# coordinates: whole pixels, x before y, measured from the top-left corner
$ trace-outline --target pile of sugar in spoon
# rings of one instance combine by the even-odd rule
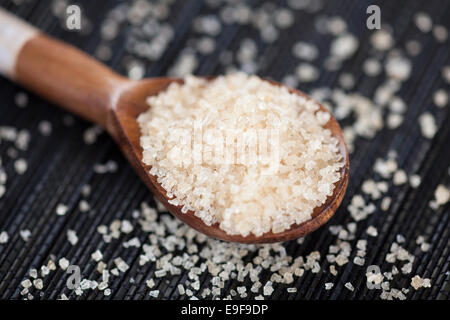
[[[365,175],[358,178],[354,193],[342,213],[349,216],[338,225],[331,225],[326,232],[328,246],[324,252],[305,250],[308,238],[287,244],[259,245],[236,245],[209,239],[187,227],[171,216],[145,202],[130,212],[126,218],[97,226],[97,230],[103,239],[90,257],[96,266],[96,272],[82,279],[79,289],[63,291],[58,297],[64,299],[87,295],[93,291],[108,296],[114,294],[114,279],[122,278],[131,284],[145,285],[127,274],[131,270],[157,270],[143,280],[151,297],[160,298],[185,296],[191,299],[210,298],[243,298],[270,299],[278,288],[293,296],[306,289],[298,285],[309,275],[321,277],[325,289],[332,294],[339,291],[343,294],[358,290],[362,287],[383,299],[405,299],[412,290],[423,290],[437,281],[424,268],[419,275],[412,272],[424,257],[434,249],[428,234],[409,234],[393,233],[386,239],[378,239],[382,225],[377,223],[400,209],[392,206],[407,190],[412,191],[420,187],[425,178],[417,166],[406,166],[394,150],[388,150],[385,155],[374,158]],[[381,133],[395,131],[407,125],[418,134],[425,147],[412,153],[426,152],[444,122],[449,106],[450,65],[442,65],[433,81],[438,85],[416,117],[406,123],[410,102],[402,97],[409,85],[408,80],[417,70],[413,61],[424,51],[423,42],[413,37],[397,44],[394,27],[384,24],[381,30],[372,32],[364,48],[342,17],[319,14],[323,1],[287,0],[287,7],[269,3],[254,9],[244,3],[215,0],[207,0],[208,12],[197,17],[186,42],[168,73],[177,77],[198,72],[202,61],[217,62],[221,72],[242,71],[259,74],[267,68],[265,54],[270,54],[269,47],[277,45],[285,32],[293,31],[295,13],[306,13],[314,17],[313,32],[320,36],[321,44],[305,40],[298,41],[290,46],[290,58],[296,60],[296,68],[281,72],[280,80],[293,87],[308,87],[316,99],[325,102],[342,125],[349,150],[355,158],[368,151],[364,147]],[[112,56],[114,45],[122,40],[118,33],[125,31],[128,40],[121,66],[126,74],[135,79],[142,78],[150,67],[153,73],[165,72],[152,62],[161,58],[174,39],[174,31],[167,18],[172,14],[170,2],[154,4],[140,0],[120,4],[106,15],[96,56],[108,62]],[[28,174],[25,157],[22,162],[16,135],[21,129],[2,126],[0,132],[0,146],[8,145],[0,165],[0,202],[8,196],[8,187],[13,179],[20,179]],[[22,282],[21,295],[26,299],[39,298],[45,291],[57,269],[65,270],[72,264],[78,265],[79,261],[68,256],[50,255],[44,265],[32,265]],[[446,27],[435,23],[426,12],[415,13],[413,27],[419,36],[436,46],[448,46],[448,31]],[[439,215],[450,200],[448,172],[437,185],[424,211]],[[236,50],[219,48],[219,36],[224,30],[236,25],[251,30],[253,35],[237,40]],[[89,186],[85,186],[79,196],[78,206],[88,213],[95,209],[91,202]],[[119,244],[126,252],[139,249],[137,262],[128,254],[109,256],[105,254],[107,246]],[[317,86],[317,79],[335,72],[338,84],[332,88]],[[100,130],[92,126],[84,135],[85,144],[95,145]],[[186,272],[188,278],[167,294],[167,281]],[[75,207],[62,203],[54,209],[61,219],[75,211]],[[349,282],[344,269],[350,266],[361,275],[361,284]],[[115,164],[106,162],[96,167],[97,174],[114,174]],[[363,50],[367,50],[361,65],[349,68],[347,63]],[[67,242],[74,246],[80,245],[80,236],[67,230]],[[51,135],[51,128],[60,124],[45,122],[39,126],[44,136]],[[13,236],[0,229],[0,246],[7,246]],[[374,78],[384,79],[381,84],[371,87]],[[388,242],[388,250],[379,249],[381,241]],[[6,179],[6,167],[14,168]],[[357,88],[360,83],[366,86],[364,91]],[[24,242],[29,232],[22,230]],[[18,106],[23,105],[23,98],[19,98]],[[239,283],[230,289],[229,283]],[[65,124],[74,121],[67,117]]]

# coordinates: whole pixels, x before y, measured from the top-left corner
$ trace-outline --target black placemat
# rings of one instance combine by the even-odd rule
[[[440,88],[450,91],[441,74],[442,66],[450,65],[448,40],[443,43],[436,42],[432,34],[419,31],[414,23],[414,16],[421,11],[428,13],[435,23],[449,28],[450,7],[448,1],[431,1],[375,1],[381,8],[383,23],[391,25],[397,48],[404,50],[408,41],[416,40],[424,47],[419,55],[411,57],[413,72],[398,94],[406,102],[407,110],[403,124],[395,130],[384,128],[372,139],[358,138],[351,156],[351,176],[348,190],[341,207],[329,223],[304,239],[302,243],[291,241],[282,245],[293,259],[319,250],[321,270],[317,273],[307,270],[291,284],[274,284],[273,299],[380,299],[381,290],[370,290],[366,284],[366,270],[369,265],[378,265],[383,272],[392,270],[392,265],[384,260],[399,233],[405,238],[404,247],[415,255],[411,273],[398,275],[389,283],[396,289],[409,288],[405,295],[408,299],[449,299],[450,283],[449,254],[450,221],[448,204],[432,210],[429,205],[439,184],[449,185],[450,143],[450,120],[448,105],[440,110],[432,102],[434,92]],[[7,174],[6,191],[0,199],[0,231],[8,234],[8,241],[0,245],[0,299],[32,298],[22,292],[21,282],[30,278],[29,269],[39,268],[50,260],[57,262],[63,257],[81,267],[83,278],[101,281],[91,254],[99,248],[109,266],[114,266],[113,260],[120,256],[130,268],[109,280],[110,296],[99,290],[86,290],[80,295],[67,288],[68,274],[60,268],[43,277],[43,289],[29,289],[33,299],[58,299],[63,294],[72,299],[154,299],[148,292],[159,289],[158,299],[189,299],[178,292],[177,285],[189,281],[188,272],[183,269],[180,275],[155,278],[156,263],[138,264],[143,248],[124,247],[122,242],[137,237],[142,244],[149,242],[149,233],[141,229],[132,212],[144,201],[155,207],[153,198],[130,168],[111,139],[102,133],[95,143],[87,145],[82,138],[92,125],[75,117],[27,92],[28,102],[24,109],[17,106],[18,95],[26,90],[0,77],[0,125],[29,130],[32,138],[26,151],[16,148],[13,142],[0,140],[1,163]],[[295,19],[293,26],[280,32],[276,41],[269,44],[261,40],[256,29],[245,25],[223,23],[221,33],[214,38],[216,47],[212,53],[203,55],[197,53],[198,66],[194,70],[198,75],[220,74],[226,71],[221,51],[237,52],[244,38],[254,39],[257,46],[258,75],[281,81],[285,75],[292,74],[300,61],[292,56],[291,47],[299,40],[313,43],[320,49],[319,58],[313,63],[322,71],[318,79],[310,83],[300,83],[297,88],[307,92],[320,87],[338,88],[340,74],[351,73],[357,82],[352,90],[373,99],[375,89],[386,80],[384,76],[367,77],[362,70],[362,64],[371,52],[370,37],[373,32],[365,27],[366,9],[374,1],[343,1],[316,1],[322,5],[319,10],[293,10]],[[85,32],[70,32],[61,27],[61,19],[54,15],[65,1],[2,1],[0,5],[54,36],[77,46],[90,54],[98,53],[100,44],[111,48],[111,56],[105,63],[124,75],[129,71],[129,63],[135,61],[144,66],[146,76],[162,76],[169,72],[182,52],[201,36],[192,28],[196,17],[220,13],[225,4],[217,1],[180,0],[170,4],[170,13],[163,21],[173,27],[174,34],[163,55],[155,61],[137,56],[124,45],[136,30],[128,23],[122,24],[115,39],[106,42],[102,36],[102,26],[113,8],[125,5],[125,1],[79,1],[83,14],[89,19],[90,25]],[[389,150],[396,150],[398,163],[408,174],[417,173],[423,180],[417,189],[409,185],[391,186],[385,196],[393,197],[387,212],[380,210],[378,200],[376,212],[357,224],[356,239],[349,241],[353,247],[348,263],[337,267],[337,276],[330,275],[327,257],[329,246],[340,242],[328,229],[334,225],[345,225],[353,221],[347,208],[356,193],[368,198],[361,190],[363,180],[380,178],[372,171],[376,158],[386,158]],[[328,17],[339,16],[345,21],[350,32],[358,38],[359,48],[352,58],[345,61],[338,71],[325,71],[325,56],[331,37],[321,35],[314,30],[319,16]],[[96,228],[100,225],[110,225],[115,219],[128,219],[135,228],[132,232],[106,243]],[[418,117],[427,111],[433,113],[439,128],[433,139],[425,139],[419,131]],[[235,279],[226,281],[219,297],[226,297],[240,286],[247,286],[248,299],[262,294],[250,292],[252,282],[247,278],[242,282]],[[364,266],[354,265],[357,239],[368,240]],[[78,206],[82,198],[82,187],[88,183],[92,188],[89,213],[81,212]],[[94,165],[112,160],[119,166],[114,173],[96,174]],[[431,279],[431,287],[415,290],[409,285],[414,274]],[[201,291],[211,286],[212,277],[203,272],[200,277],[201,287],[193,294],[201,299]],[[19,157],[27,160],[28,168],[22,176],[17,173],[13,165]],[[52,132],[48,137],[39,133],[42,120],[51,122]],[[74,230],[79,238],[77,244],[71,245],[67,239],[67,230]],[[416,241],[421,234],[430,245],[429,251],[421,250]],[[54,212],[59,204],[67,205],[69,211],[61,217]],[[259,1],[247,1],[252,11],[269,4]],[[272,272],[264,269],[259,278],[263,285],[270,279]],[[379,233],[376,237],[367,236],[366,229],[373,225]],[[289,1],[273,1],[273,6],[289,8]],[[23,229],[31,232],[28,241],[24,241],[20,233]],[[244,265],[257,255],[250,252],[243,261]],[[155,279],[155,286],[149,289],[146,280]],[[335,283],[331,290],[324,290],[327,282]],[[348,281],[353,285],[353,291],[344,286]],[[289,287],[296,287],[298,292],[286,292]],[[344,125],[353,121],[346,118]]]

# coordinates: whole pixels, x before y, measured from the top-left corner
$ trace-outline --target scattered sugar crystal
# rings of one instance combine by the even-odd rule
[[[348,263],[348,258],[346,256],[339,254],[336,258],[336,260],[335,261],[338,266],[341,266],[347,263]]]
[[[391,33],[384,29],[381,29],[374,32],[371,37],[371,42],[374,48],[379,49],[377,50],[383,51],[391,49],[394,43],[394,40],[391,34]]]
[[[52,130],[52,126],[50,122],[48,121],[42,120],[44,121],[39,122],[38,127],[39,132],[44,136],[48,136],[51,134]]]
[[[426,112],[419,116],[419,123],[422,135],[426,138],[430,139],[433,138],[436,133],[438,129],[437,125],[436,124],[434,116],[429,112]]]
[[[297,58],[308,61],[312,61],[316,59],[318,56],[319,52],[316,46],[306,42],[300,41],[296,43],[295,43],[293,47],[292,48],[292,54]]]
[[[333,288],[334,284],[330,282],[326,283],[325,284],[325,290],[329,290]]]
[[[367,229],[367,234],[373,237],[376,237],[378,234],[377,229],[375,227],[371,226],[370,225]]]
[[[117,163],[114,161],[110,160],[103,164],[95,164],[93,170],[94,168],[94,172],[98,174],[104,174],[109,172],[112,173],[117,171]]]
[[[123,246],[126,248],[133,247],[139,248],[141,245],[141,244],[140,240],[136,237],[133,238],[125,242],[123,242]]]
[[[355,83],[355,80],[352,74],[348,73],[342,73],[339,78],[339,83],[343,89],[350,89],[354,87]]]
[[[127,220],[123,220],[121,226],[121,230],[122,232],[127,234],[133,231],[133,227],[131,223]]]
[[[101,292],[102,291],[104,290],[108,287],[108,283],[103,281],[99,283],[98,288]]]
[[[117,267],[117,269],[121,271],[122,272],[126,272],[129,268],[128,264],[122,259],[119,257],[115,259],[114,258],[114,262]]]
[[[363,64],[363,70],[367,76],[375,76],[379,75],[382,70],[382,68],[381,64],[377,59],[373,58],[368,58]]]
[[[328,31],[333,34],[336,35],[340,35],[347,31],[347,25],[346,21],[342,18],[338,16],[331,16],[333,17],[329,17],[327,21],[328,27]]]
[[[419,41],[415,40],[411,40],[406,43],[406,49],[409,55],[410,54],[412,56],[416,56],[420,54],[422,50],[422,45]]]
[[[184,51],[183,51],[176,62],[173,66],[169,71],[169,75],[181,77],[190,74],[192,74],[195,69],[197,68],[198,62],[197,58],[195,55],[195,53],[188,50]]]
[[[421,244],[425,242],[425,237],[421,235],[419,236],[418,236],[416,240],[416,244],[420,245]]]
[[[404,118],[404,116],[399,114],[389,114],[387,120],[387,125],[389,129],[395,129],[399,127],[403,122]]]
[[[300,82],[311,82],[316,80],[319,76],[319,70],[314,66],[310,64],[306,63],[301,63],[296,69],[296,74]]]
[[[21,286],[24,288],[30,288],[32,286],[32,282],[28,279],[25,279],[27,280],[23,280],[21,283]]]
[[[367,240],[361,239],[357,241],[356,247],[361,250],[366,250],[367,246]]]
[[[16,172],[20,175],[24,174],[27,171],[28,165],[26,160],[22,158],[18,158],[14,163],[14,167]]]
[[[433,26],[433,23],[431,18],[427,13],[423,12],[419,12],[414,16],[414,20],[416,25],[419,30],[425,33],[427,33],[431,31]]]
[[[436,202],[439,205],[443,205],[450,201],[450,189],[445,186],[446,185],[440,184],[436,189],[434,194]]]
[[[160,278],[166,276],[167,273],[166,270],[158,270],[156,271],[155,272],[155,277]]]
[[[331,46],[330,51],[332,55],[342,60],[348,59],[350,57],[355,53],[358,48],[359,44],[358,39],[354,36],[350,34],[347,34],[340,36],[334,40],[331,44]]]
[[[103,270],[104,272],[106,267],[107,267],[106,263],[102,262],[104,261],[99,261],[96,267],[96,269],[99,273],[103,273]]]
[[[355,257],[353,261],[354,263],[355,264],[361,266],[363,266],[365,263],[365,259],[357,256],[358,257]]]
[[[433,95],[433,101],[436,106],[440,108],[447,106],[449,99],[447,91],[444,89],[438,89]]]
[[[80,283],[80,287],[82,290],[86,290],[90,288],[91,286],[90,280],[86,279],[83,279]]]
[[[406,263],[406,264],[402,266],[401,270],[403,274],[407,274],[411,273],[412,269],[412,264],[413,263],[410,262]]]
[[[414,174],[409,177],[409,181],[410,185],[414,188],[417,188],[421,183],[421,178],[419,175],[415,174]]]
[[[81,193],[84,197],[88,197],[90,195],[91,191],[91,186],[89,185],[83,185],[83,187],[81,189]]]
[[[271,24],[267,24],[269,25],[264,26],[261,31],[260,33],[261,37],[262,40],[267,43],[272,43],[278,39],[279,35],[279,33],[277,29]]]
[[[49,274],[51,269],[47,266],[43,265],[45,266],[41,266],[41,275],[44,277]]]
[[[67,237],[69,242],[73,245],[75,245],[78,241],[78,236],[77,236],[75,231],[73,230],[68,230],[67,233]]]
[[[25,230],[20,230],[20,236],[24,241],[28,241],[31,235],[31,231],[27,229],[23,229]]]
[[[396,171],[393,177],[393,181],[394,185],[401,185],[407,182],[408,180],[407,176],[404,170],[399,169],[399,170]]]
[[[441,73],[442,71],[442,75],[445,81],[449,84],[450,84],[450,66],[445,66],[444,68],[443,66]]]
[[[397,234],[396,237],[396,242],[400,244],[400,243],[404,243],[405,241],[405,237],[403,235],[399,234]]]
[[[360,257],[365,257],[366,255],[366,251],[364,250],[358,250],[357,252],[357,256]]]
[[[377,183],[375,183],[375,181],[371,179],[367,179],[369,180],[365,180],[361,186],[361,190],[365,193],[371,195],[372,199],[379,199],[381,195],[381,193],[378,187]]]
[[[291,288],[287,288],[287,292],[290,293],[296,293],[297,292],[297,288],[293,287],[289,287]]]
[[[110,274],[109,270],[105,269],[101,271],[102,275],[102,278],[103,282],[108,282],[109,280]],[[111,275],[113,273],[112,270],[114,270],[113,268],[111,271]],[[118,272],[114,275],[119,275]]]
[[[88,202],[85,200],[81,200],[79,203],[79,210],[82,212],[86,212],[90,210],[90,206]]]
[[[134,80],[138,80],[142,79],[145,75],[145,70],[144,66],[140,61],[134,60],[132,61],[130,61],[127,65],[127,74],[130,79]]]
[[[433,35],[438,42],[442,43],[447,41],[448,39],[448,31],[446,27],[442,25],[435,25],[433,28],[432,33],[433,31]]]
[[[217,36],[221,31],[221,25],[220,20],[216,17],[218,16],[211,15],[207,15],[205,16],[197,17],[194,21],[194,29],[198,32],[207,34],[213,36]]]
[[[336,276],[338,273],[335,266],[334,265],[330,265],[329,270],[332,275]]]
[[[183,285],[181,284],[180,284],[177,286],[178,290],[178,291],[180,295],[184,295],[185,294],[185,290]]]
[[[34,278],[35,280],[38,276],[38,272],[37,269],[33,268],[31,269],[30,269],[29,273],[30,277]]]
[[[28,130],[20,130],[17,135],[16,139],[15,140],[15,146],[20,150],[27,150],[31,137],[31,136]]]
[[[150,279],[146,281],[146,285],[150,288],[153,288],[155,285],[155,283],[153,279]]]
[[[68,267],[70,263],[68,262],[70,261],[65,258],[61,258],[58,262],[59,265],[62,270],[66,270]]]
[[[329,231],[334,235],[340,234],[338,233],[342,230],[342,226],[338,225],[334,226],[333,225],[329,227]]]
[[[406,105],[405,103],[400,97],[396,96],[395,97],[394,96],[390,102],[389,107],[389,109],[394,113],[404,113],[406,110]]]
[[[428,252],[431,246],[429,243],[424,242],[424,243],[421,244],[420,248],[422,252]]]
[[[27,94],[23,92],[20,92],[15,95],[15,103],[18,107],[23,108],[27,106],[28,102],[28,96]]]
[[[385,65],[385,69],[388,76],[394,79],[398,80],[403,81],[409,78],[412,68],[411,61],[404,57],[393,56],[388,58]]]
[[[157,298],[159,296],[159,292],[161,291],[158,290],[153,290],[149,292],[149,295],[152,297]]]
[[[263,293],[265,296],[269,296],[273,293],[274,289],[272,286],[272,282],[270,281],[268,281],[264,287],[263,289]]]
[[[423,287],[431,287],[431,283],[430,279],[426,278],[421,278],[420,276],[416,275],[411,280],[411,286],[416,290],[417,290]]]
[[[393,288],[389,290],[383,290],[383,291],[380,296],[381,299],[384,300],[392,300],[396,299],[401,300],[405,300],[406,298],[406,296],[400,290]]]
[[[97,231],[101,234],[105,235],[108,231],[108,227],[104,225],[101,225],[97,227]]]
[[[66,205],[62,204],[58,204],[56,208],[56,214],[60,216],[62,216],[66,214],[68,210],[68,207]]]
[[[99,262],[101,259],[102,261],[103,255],[100,250],[97,249],[96,251],[91,254],[91,257],[94,261]]]
[[[2,231],[1,233],[0,231],[0,244],[2,244],[7,243],[9,238],[7,233],[6,231]]]
[[[200,53],[205,55],[210,54],[215,51],[216,45],[215,41],[213,38],[207,37],[202,37],[197,43],[197,49],[199,52]]]
[[[389,209],[392,199],[391,197],[385,197],[382,199],[381,206],[380,206],[383,211],[387,211]]]
[[[96,281],[90,281],[90,289],[97,289],[98,285],[98,282]]]
[[[85,144],[89,145],[94,144],[97,140],[98,136],[102,133],[103,130],[99,126],[95,125],[85,130],[83,134],[83,137]]]
[[[42,279],[35,279],[33,282],[34,287],[39,290],[42,290],[43,288],[43,283]]]
[[[283,8],[282,8],[275,11],[274,16],[275,24],[281,29],[285,29],[289,27],[293,24],[294,20],[294,16],[291,10]]]
[[[354,289],[353,285],[349,282],[347,282],[346,284],[345,282],[345,287],[351,291],[354,291]]]

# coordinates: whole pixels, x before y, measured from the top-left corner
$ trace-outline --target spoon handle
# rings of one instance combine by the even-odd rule
[[[115,93],[130,81],[116,73],[104,65],[72,46],[52,38],[41,33],[35,28],[4,10],[0,9],[0,73],[58,105],[66,109],[106,128],[108,123],[109,112],[114,104]]]

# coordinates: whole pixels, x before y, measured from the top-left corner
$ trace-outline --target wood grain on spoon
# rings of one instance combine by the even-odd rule
[[[147,110],[146,98],[163,90],[173,81],[182,82],[179,78],[161,78],[133,81],[119,75],[74,47],[39,33],[26,42],[18,53],[11,78],[50,101],[84,118],[100,125],[113,137],[126,157],[142,180],[153,193],[166,207],[170,212],[185,223],[197,230],[211,237],[233,242],[250,243],[264,243],[291,240],[305,235],[315,230],[329,220],[342,201],[349,180],[349,157],[340,127],[333,116],[326,126],[339,141],[339,148],[346,165],[340,170],[341,178],[336,182],[333,195],[328,198],[325,204],[315,209],[311,219],[298,225],[294,225],[288,230],[278,233],[267,233],[259,237],[251,235],[245,237],[238,235],[229,235],[217,225],[208,226],[192,212],[182,213],[181,207],[169,205],[165,190],[156,182],[156,177],[149,174],[150,168],[142,163],[142,151],[139,140],[140,130],[136,119],[139,114]],[[300,91],[290,89],[291,92],[304,96]],[[321,110],[328,112],[324,107],[320,106]]]

